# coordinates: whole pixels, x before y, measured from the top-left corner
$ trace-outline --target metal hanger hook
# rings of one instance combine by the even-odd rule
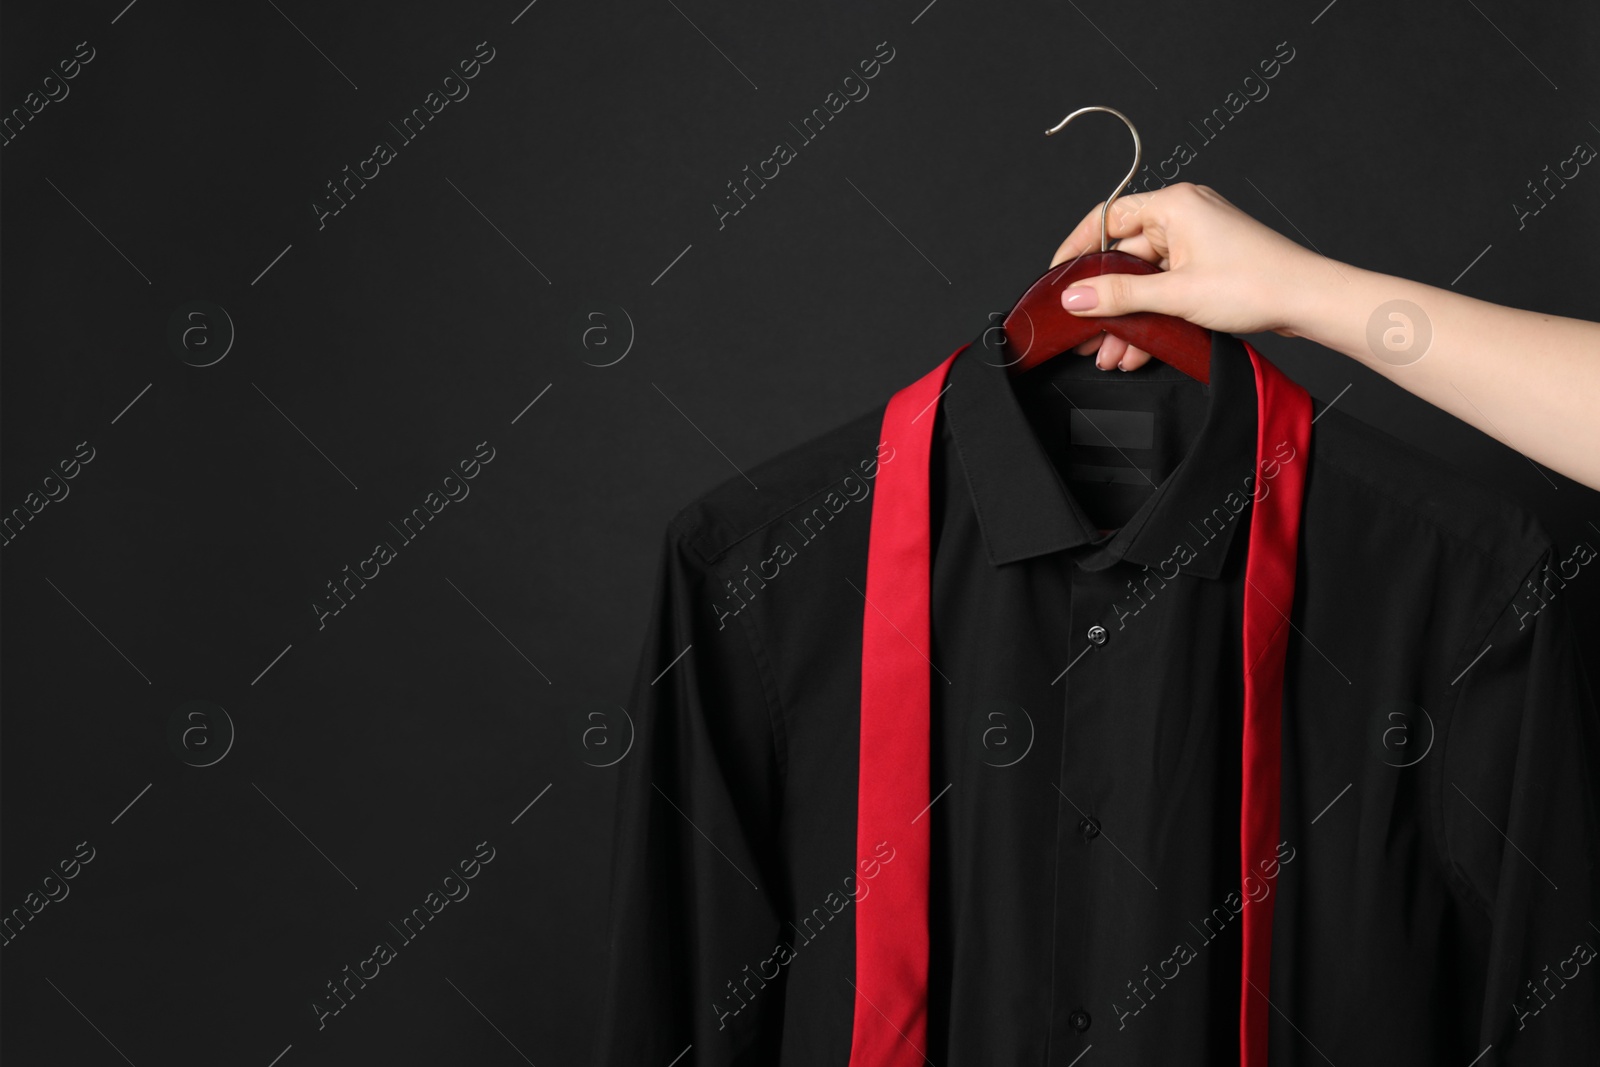
[[[1076,118],[1089,112],[1104,112],[1115,116],[1127,126],[1132,136],[1134,145],[1134,160],[1132,168],[1107,198],[1100,211],[1100,246],[1102,252],[1108,251],[1107,231],[1107,213],[1112,202],[1120,195],[1140,169],[1142,158],[1142,144],[1137,130],[1129,118],[1117,109],[1101,106],[1087,106],[1079,109],[1068,115],[1055,126],[1045,131],[1047,136],[1059,131]]]

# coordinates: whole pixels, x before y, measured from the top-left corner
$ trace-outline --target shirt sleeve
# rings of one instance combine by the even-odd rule
[[[781,877],[777,820],[781,793],[778,734],[753,627],[746,613],[729,612],[727,604],[738,604],[675,527],[669,527],[658,570],[653,609],[628,708],[634,726],[633,746],[619,764],[606,975],[596,1045],[595,1067],[769,1065],[778,1061],[784,976],[771,960],[781,936],[776,899]]]
[[[1457,684],[1463,686],[1447,738],[1440,792],[1452,869],[1475,920],[1486,920],[1487,940],[1476,1053],[1484,1055],[1478,1067],[1592,1062],[1600,1043],[1600,881],[1595,864],[1600,853],[1600,733],[1593,694],[1581,660],[1564,588],[1576,575],[1572,559],[1559,560],[1548,551],[1527,575],[1518,592],[1493,622],[1480,655]],[[1464,661],[1480,651],[1467,649]]]

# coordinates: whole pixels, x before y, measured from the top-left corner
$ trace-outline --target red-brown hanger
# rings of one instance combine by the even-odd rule
[[[1028,288],[1003,321],[1008,347],[1021,354],[1008,368],[1017,374],[1069,350],[1101,332],[1111,333],[1203,383],[1208,383],[1212,343],[1210,330],[1174,316],[1144,312],[1097,318],[1076,317],[1061,306],[1061,292],[1083,278],[1109,274],[1151,274],[1160,271],[1155,265],[1126,253],[1109,249],[1106,231],[1107,211],[1140,169],[1143,149],[1136,128],[1124,114],[1110,107],[1092,106],[1078,109],[1045,133],[1053,135],[1079,116],[1091,112],[1107,112],[1124,121],[1132,134],[1136,153],[1133,166],[1103,205],[1100,214],[1100,251],[1087,253],[1049,269]]]

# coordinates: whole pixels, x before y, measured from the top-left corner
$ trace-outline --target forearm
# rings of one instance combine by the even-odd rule
[[[1446,290],[1316,257],[1310,257],[1284,280],[1289,317],[1287,330],[1347,355],[1534,460],[1594,489],[1600,485],[1600,324],[1495,305]],[[1401,300],[1413,306],[1384,307]]]

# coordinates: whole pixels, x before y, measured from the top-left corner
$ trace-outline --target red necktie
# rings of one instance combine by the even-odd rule
[[[932,817],[930,787],[930,539],[929,470],[937,402],[959,349],[924,377],[894,394],[885,411],[881,439],[893,448],[894,461],[880,466],[872,509],[864,610],[857,853],[864,862],[886,841],[895,856],[857,906],[855,1002],[850,1067],[919,1067],[925,1060],[927,1021],[929,832]],[[1310,395],[1245,343],[1254,370],[1258,401],[1257,485],[1263,462],[1286,440],[1295,459],[1281,465],[1268,492],[1254,501],[1245,574],[1243,633],[1244,702],[1240,828],[1240,885],[1276,856],[1279,816],[1282,681],[1295,579],[1300,512],[1311,419]],[[1266,1067],[1273,893],[1243,909],[1239,1012],[1241,1067]]]

